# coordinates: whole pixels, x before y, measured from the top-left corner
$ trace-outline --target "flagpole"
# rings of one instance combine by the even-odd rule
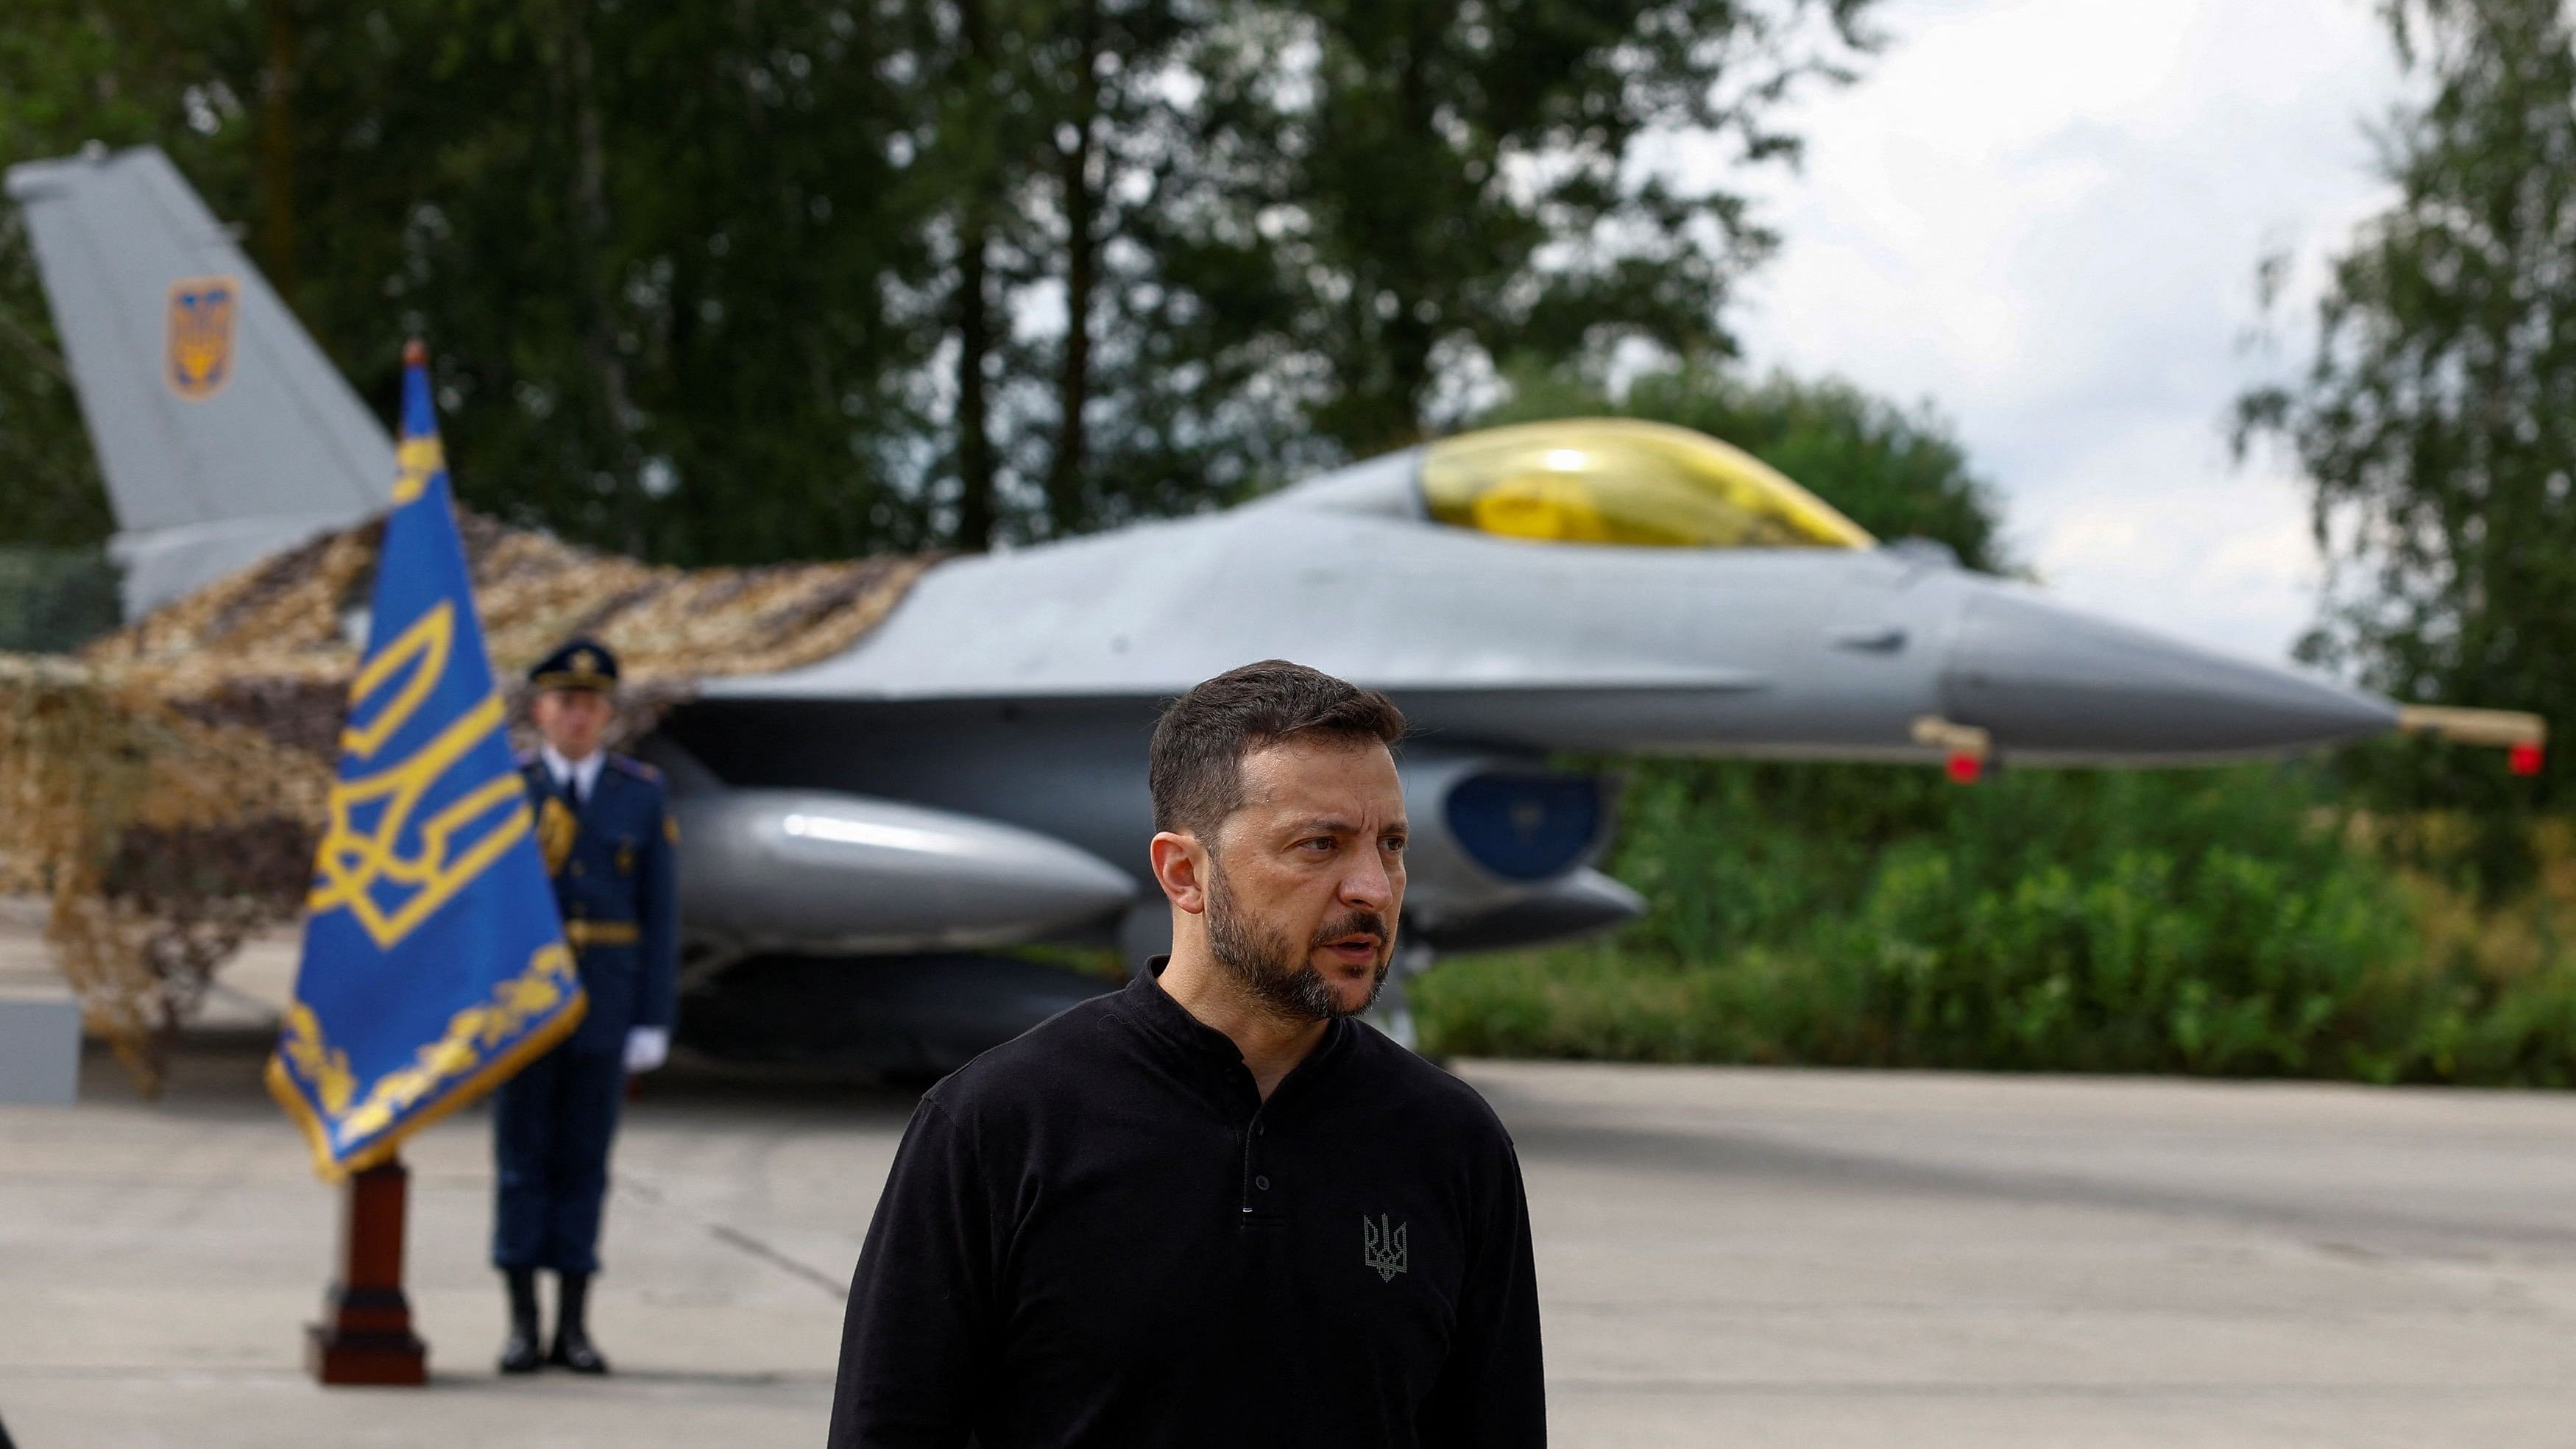
[[[403,1279],[407,1175],[391,1144],[480,1095],[573,1032],[587,1009],[504,729],[505,713],[474,606],[470,563],[454,518],[425,350],[417,339],[405,346],[401,423],[363,659],[349,686],[349,719],[316,863],[295,990],[267,1076],[272,1092],[306,1132],[324,1178],[346,1177],[338,1272],[307,1335],[307,1368],[323,1384],[424,1384],[428,1350],[414,1331]],[[386,780],[407,781],[395,802],[380,803]]]
[[[325,1385],[418,1386],[427,1380],[427,1346],[414,1332],[402,1281],[408,1172],[396,1156],[351,1175],[344,1187],[339,1273],[325,1297],[323,1322],[307,1325],[307,1367]]]

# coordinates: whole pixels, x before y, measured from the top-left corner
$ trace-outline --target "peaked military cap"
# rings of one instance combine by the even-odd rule
[[[533,666],[527,677],[539,689],[565,689],[609,692],[615,688],[620,673],[615,655],[605,645],[586,637],[578,637],[567,642]]]

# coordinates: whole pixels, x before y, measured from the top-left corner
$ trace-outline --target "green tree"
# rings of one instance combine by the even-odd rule
[[[2314,531],[2332,566],[2328,611],[2302,651],[2401,698],[2539,711],[2561,729],[2576,723],[2576,497],[2576,269],[2576,32],[2559,0],[2390,0],[2385,13],[2401,57],[2426,83],[2426,99],[2400,112],[2382,133],[2383,170],[2399,195],[2336,259],[2317,315],[2312,357],[2295,381],[2251,391],[2239,403],[2239,449],[2266,438],[2287,442],[2312,485]],[[2498,884],[2522,873],[2528,809],[2565,799],[2571,778],[2563,751],[2539,785],[2502,776],[2488,754],[2428,747],[2362,753],[2353,766],[2389,805],[2472,809],[2485,821],[2475,860]]]
[[[105,495],[78,414],[70,376],[42,300],[25,231],[15,214],[0,215],[0,515],[0,544],[60,548],[95,544],[112,530]]]
[[[1146,355],[1120,339],[1141,325],[1132,314],[1171,289],[1156,249],[1139,238],[1143,218],[1156,200],[1156,170],[1188,161],[1171,155],[1171,138],[1186,129],[1179,93],[1190,49],[1208,25],[1202,7],[1172,0],[950,0],[907,7],[904,51],[937,77],[919,122],[900,143],[922,156],[912,173],[929,184],[929,238],[938,265],[940,364],[926,379],[946,416],[926,489],[947,540],[980,549],[998,537],[1061,536],[1131,515],[1185,510],[1208,500],[1206,459],[1173,452],[1134,426],[1135,394],[1156,385],[1138,366]]]
[[[1725,147],[1736,166],[1794,157],[1796,141],[1776,128],[1778,106],[1803,80],[1836,78],[1872,41],[1859,25],[1867,0],[1311,0],[1296,6],[1249,6],[1201,65],[1229,144],[1212,147],[1208,187],[1232,203],[1211,207],[1200,244],[1255,253],[1270,299],[1247,314],[1272,319],[1315,430],[1355,454],[1408,444],[1458,417],[1459,386],[1516,353],[1568,360],[1640,338],[1681,356],[1729,351],[1719,314],[1734,280],[1775,244],[1722,179],[1691,179],[1658,147],[1684,134]]]
[[[104,492],[80,420],[69,374],[41,291],[26,230],[14,208],[0,202],[0,546],[63,548],[97,544],[113,529]],[[151,124],[153,108],[120,89],[108,61],[119,50],[114,32],[76,0],[26,0],[0,28],[0,164],[75,149],[86,137],[130,134]]]
[[[925,535],[908,444],[924,424],[905,387],[929,350],[908,300],[927,279],[918,196],[886,141],[916,113],[921,90],[890,73],[887,38],[843,4],[625,6],[589,0],[394,0],[353,8],[306,0],[148,5],[131,0],[45,0],[12,19],[0,88],[0,159],[62,154],[86,142],[162,144],[220,215],[243,222],[250,253],[364,395],[389,408],[404,334],[431,337],[462,494],[474,505],[586,541],[681,562],[746,561],[916,545]]]
[[[0,35],[0,162],[151,141],[165,147],[364,395],[389,408],[404,335],[430,337],[460,491],[475,506],[579,540],[680,563],[741,562],[1042,537],[1208,506],[1443,421],[1509,351],[1595,351],[1640,336],[1681,355],[1722,349],[1726,287],[1768,240],[1722,185],[1656,180],[1650,148],[1686,131],[1717,134],[1746,162],[1788,151],[1771,120],[1795,82],[1858,50],[1861,0],[1406,0],[1393,8],[1304,0],[923,0],[873,8],[839,0],[367,0],[23,0]],[[93,538],[104,522],[21,246],[0,232],[0,460],[1,537]]]

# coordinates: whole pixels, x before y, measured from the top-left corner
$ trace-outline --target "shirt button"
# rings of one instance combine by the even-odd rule
[[[1255,1180],[1255,1185],[1258,1190],[1267,1191],[1271,1185],[1270,1180],[1265,1176],[1258,1176]]]

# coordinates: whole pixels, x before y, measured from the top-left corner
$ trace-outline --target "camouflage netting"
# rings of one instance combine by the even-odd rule
[[[324,814],[350,677],[355,673],[382,525],[371,524],[318,539],[165,607],[71,658],[0,655],[0,890],[33,891],[51,899],[48,940],[88,1017],[149,1092],[170,1037],[200,1004],[214,973],[250,933],[299,915]],[[934,558],[916,556],[738,569],[679,570],[591,552],[459,510],[492,663],[507,685],[567,636],[593,634],[621,655],[621,734],[635,738],[710,677],[791,669],[847,649],[885,617]]]
[[[148,1092],[157,1087],[159,1062],[170,1033],[198,1007],[217,967],[252,930],[292,915],[302,894],[329,785],[330,765],[308,753],[282,748],[254,730],[196,723],[165,710],[147,691],[104,671],[53,657],[0,656],[0,889],[43,894],[51,899],[48,944],[83,1004],[90,1028],[105,1037]]]

